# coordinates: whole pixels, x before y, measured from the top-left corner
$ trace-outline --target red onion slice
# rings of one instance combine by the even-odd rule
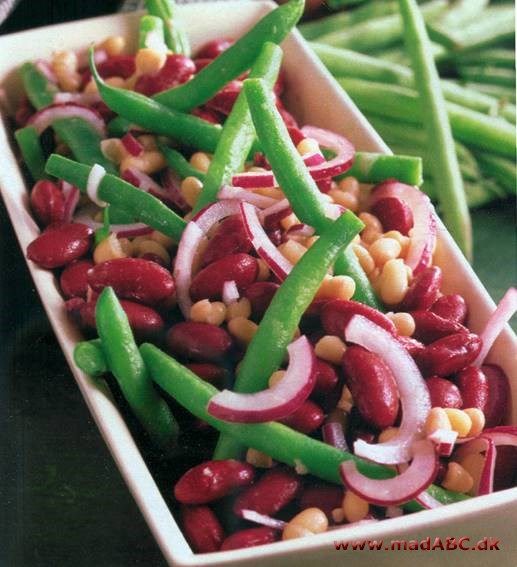
[[[308,225],[302,223],[294,225],[287,230],[285,234],[285,240],[294,240],[299,242],[303,242],[307,238],[312,237],[315,233],[315,229]]]
[[[380,480],[370,479],[359,472],[354,461],[346,461],[340,465],[340,471],[344,484],[356,494],[365,500],[373,504],[382,506],[399,505],[409,501],[427,489],[435,478],[438,468],[438,459],[432,443],[427,440],[419,440],[414,443],[412,449],[412,462],[404,472],[393,478]]]
[[[223,284],[222,295],[223,303],[227,306],[238,301],[240,297],[239,291],[235,281],[231,280],[232,281],[225,281]]]
[[[144,151],[144,147],[136,138],[132,133],[128,132],[120,139],[124,147],[128,152],[130,154],[137,157],[141,155]]]
[[[455,443],[458,436],[457,432],[453,430],[441,429],[437,429],[429,435],[428,434],[427,439],[431,441],[435,444],[438,455],[447,457],[451,455],[454,449]]]
[[[207,408],[208,413],[216,418],[231,422],[252,423],[261,423],[283,418],[291,414],[299,408],[312,392],[315,382],[315,356],[311,345],[306,336],[302,336],[288,346],[289,364],[283,378],[273,386],[260,392],[248,394],[224,390],[211,398]]]
[[[274,175],[270,170],[265,172],[244,172],[232,176],[232,185],[244,188],[266,188],[273,187],[277,185]]]
[[[428,388],[419,370],[414,361],[397,339],[388,332],[361,315],[354,315],[345,329],[345,340],[357,344],[380,356],[390,369],[396,381],[399,393],[402,412],[401,422],[397,435],[385,443],[370,444],[360,439],[354,443],[354,451],[356,455],[363,457],[382,464],[397,464],[409,461],[412,443],[420,437],[431,406]]]
[[[134,237],[151,233],[154,229],[143,223],[131,223],[129,224],[110,224],[110,231],[121,238],[128,237]],[[74,221],[88,226],[93,230],[103,227],[103,223],[93,220],[90,207],[84,207],[79,213],[75,215]]]
[[[94,103],[99,102],[102,100],[98,92],[92,93],[85,93],[57,92],[54,96],[53,102],[56,104],[73,103],[88,106]]]
[[[106,138],[106,128],[105,123],[100,114],[92,108],[72,102],[72,103],[53,104],[48,106],[32,115],[27,123],[35,127],[39,135],[46,129],[53,124],[54,120],[65,118],[82,118],[92,126],[99,134],[102,138]]]
[[[268,265],[273,272],[280,280],[284,280],[290,272],[292,268],[292,264],[281,254],[268,237],[260,223],[255,207],[248,203],[241,203],[240,205],[244,221],[246,231],[257,253]]]
[[[334,151],[335,157],[328,161],[325,161],[317,165],[309,167],[310,173],[315,180],[319,180],[332,177],[343,174],[351,168],[355,157],[355,149],[352,143],[342,136],[330,131],[312,126],[303,126],[302,131],[306,137],[316,140],[320,146]]]
[[[276,204],[278,201],[275,199],[249,191],[241,187],[231,186],[226,185],[221,187],[218,193],[218,199],[232,199],[249,203],[261,209],[266,209]]]
[[[436,218],[434,208],[429,198],[417,188],[392,180],[388,180],[377,186],[372,194],[371,205],[383,198],[390,197],[397,197],[406,203],[412,210],[414,221],[414,225],[410,232],[410,242],[405,262],[413,270],[413,275],[417,275],[430,264],[436,241]]]
[[[323,439],[326,443],[343,451],[348,451],[348,446],[346,441],[342,424],[337,422],[330,422],[325,424],[321,427]]]
[[[49,62],[45,60],[40,59],[35,62],[35,67],[52,83],[57,84],[58,82],[57,77],[54,72]]]
[[[275,529],[283,530],[287,524],[286,522],[257,512],[253,510],[245,509],[241,509],[240,515],[246,520]]]
[[[65,181],[61,181],[61,186],[64,197],[64,222],[71,222],[80,198],[80,192],[78,188]]]
[[[206,236],[214,224],[231,215],[239,213],[239,203],[235,201],[226,200],[217,202],[206,207],[197,213],[187,225],[183,233],[179,243],[173,273],[176,285],[178,304],[185,318],[189,320],[192,303],[190,296],[190,287],[192,279],[192,270],[195,257],[200,243]]]
[[[172,206],[185,213],[191,210],[191,208],[184,198],[181,192],[181,178],[177,173],[170,168],[166,168],[161,175],[161,180],[163,187],[167,193],[171,202]]]
[[[443,504],[430,495],[428,492],[424,491],[419,494],[419,495],[415,497],[415,500],[425,508],[428,509],[432,509],[443,506]]]
[[[91,201],[98,205],[100,207],[106,207],[108,203],[102,200],[98,196],[98,190],[99,186],[103,179],[106,174],[106,170],[99,164],[95,164],[91,169],[88,176],[87,183],[86,192]]]
[[[485,457],[485,460],[481,474],[478,488],[477,495],[485,495],[493,492],[493,488],[494,476],[497,452],[494,440],[487,436],[482,437],[487,441],[487,445]]]
[[[285,212],[286,213],[291,210],[290,204],[287,199],[282,199],[271,206],[259,212],[259,219],[262,225],[267,223],[266,219],[272,215],[278,215]]]
[[[517,310],[517,288],[510,288],[504,296],[489,319],[484,329],[480,335],[482,342],[482,348],[477,358],[473,364],[478,367],[482,365],[493,344],[508,322]]]

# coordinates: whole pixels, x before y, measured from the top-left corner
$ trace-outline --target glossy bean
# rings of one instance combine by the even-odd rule
[[[355,345],[347,348],[343,356],[342,364],[346,383],[351,392],[355,404],[366,423],[379,429],[384,429],[393,425],[397,417],[399,406],[398,392],[395,380],[390,369],[379,356],[360,347]]]
[[[405,296],[401,306],[404,311],[423,310],[429,309],[438,297],[442,282],[442,270],[437,266],[430,266],[421,272],[415,279],[410,286]]]
[[[212,363],[207,363],[200,362],[196,363],[189,363],[184,365],[190,370],[207,382],[221,389],[222,389],[227,379],[227,371],[222,367]]]
[[[96,291],[101,291],[104,287],[111,286],[119,297],[135,300],[151,305],[155,305],[172,296],[175,290],[174,281],[169,271],[154,262],[140,258],[119,258],[99,263],[87,273],[89,285]]]
[[[464,324],[467,318],[468,310],[465,300],[460,294],[451,294],[449,295],[445,295],[437,299],[433,304],[429,310],[443,318],[449,320],[462,324]]]
[[[224,51],[228,49],[234,42],[233,40],[224,38],[218,38],[207,43],[201,48],[197,54],[197,58],[215,59],[217,57]]]
[[[82,259],[73,262],[66,266],[60,277],[60,288],[66,298],[77,297],[86,297],[88,289],[88,281],[87,274],[90,268],[94,267],[94,263],[90,260]]]
[[[425,348],[417,357],[417,362],[424,374],[429,375],[436,374],[440,376],[448,376],[459,372],[473,362],[481,350],[481,339],[477,335],[470,333],[455,333],[432,343]]]
[[[174,497],[183,504],[205,504],[221,498],[233,492],[238,488],[251,484],[254,478],[254,469],[251,465],[234,460],[225,460],[204,462],[188,470],[177,482],[174,488]]]
[[[444,378],[437,376],[432,376],[426,380],[431,399],[431,407],[454,408],[461,408],[463,403],[462,397],[459,388],[452,382]],[[467,405],[464,407],[478,407],[471,405]]]
[[[457,386],[462,396],[464,408],[477,408],[485,412],[487,406],[489,394],[488,380],[484,372],[480,369],[473,366],[469,366],[456,375],[455,380]]]
[[[54,223],[63,221],[65,211],[63,194],[56,184],[47,180],[40,180],[33,186],[30,196],[30,205],[37,219],[42,225],[47,226]]]
[[[210,264],[197,273],[193,279],[190,288],[190,293],[193,301],[198,301],[202,299],[221,299],[223,286],[225,281],[234,281],[239,289],[241,291],[253,283],[257,277],[258,271],[258,267],[257,260],[248,254],[240,253],[226,256]]]
[[[468,334],[468,329],[459,323],[451,319],[446,319],[431,311],[418,310],[411,313],[415,322],[415,331],[412,337],[426,344],[428,344],[451,334],[464,332]]]
[[[65,223],[63,224],[56,224],[48,226],[36,239],[31,242],[27,248],[27,257],[41,267],[50,269],[62,267],[83,256],[87,253],[91,246],[93,230],[81,223]]]
[[[241,530],[236,532],[225,539],[222,544],[220,550],[225,551],[256,546],[274,542],[280,538],[280,532],[277,530],[263,525],[262,527],[252,528]]]
[[[317,358],[316,361],[316,381],[313,393],[319,395],[324,396],[332,393],[335,389],[339,382],[339,377],[334,367],[329,363]]]
[[[160,92],[177,86],[186,82],[193,76],[196,71],[196,67],[194,63],[190,58],[180,54],[169,54],[164,65],[158,72],[151,74],[144,74],[139,77],[135,85],[135,91],[150,97]]]
[[[321,408],[317,404],[310,400],[306,400],[296,411],[279,421],[285,425],[295,430],[308,435],[320,427],[324,420],[324,414]]]
[[[271,515],[275,514],[296,498],[302,486],[302,482],[299,476],[293,471],[282,467],[278,467],[268,471],[254,484],[246,489],[237,498],[232,509],[240,517],[242,509],[250,509],[262,514]]]
[[[299,508],[303,510],[303,509],[316,507],[321,509],[330,521],[332,518],[332,511],[337,508],[340,508],[343,498],[344,491],[342,487],[324,484],[307,487],[303,489],[303,491],[298,499]]]
[[[186,506],[182,508],[182,525],[186,538],[196,553],[205,553],[218,551],[225,537],[223,529],[213,511],[208,506]]]
[[[244,293],[244,297],[250,301],[253,317],[260,321],[272,300],[274,295],[279,287],[279,284],[272,282],[256,282],[247,287]]]
[[[168,332],[166,339],[169,350],[174,354],[197,361],[216,361],[220,359],[229,351],[232,346],[233,342],[230,336],[224,329],[208,323],[203,323],[191,321],[177,323]]]
[[[488,399],[485,411],[486,427],[494,427],[502,423],[508,414],[511,400],[510,384],[507,376],[499,366],[491,364],[482,365],[482,370],[486,375],[488,382]]]
[[[407,236],[414,224],[412,211],[406,203],[397,197],[387,197],[381,199],[374,204],[371,212],[378,218],[382,225],[385,232],[395,230]]]
[[[205,266],[226,256],[239,253],[247,253],[251,250],[252,246],[251,242],[246,232],[243,220],[241,215],[234,215],[224,220],[210,239],[202,259],[202,265]]]

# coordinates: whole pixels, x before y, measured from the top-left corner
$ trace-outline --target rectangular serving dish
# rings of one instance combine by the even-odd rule
[[[500,540],[501,551],[488,557],[483,554],[483,565],[513,565],[517,556],[514,528],[517,511],[517,488],[477,498],[445,507],[375,523],[340,529],[306,539],[289,541],[248,549],[201,555],[194,555],[171,514],[109,392],[76,368],[72,356],[74,345],[82,336],[68,318],[53,274],[28,262],[28,266],[56,335],[84,398],[119,469],[169,564],[180,566],[252,565],[303,566],[323,562],[327,565],[339,565],[346,561],[344,552],[335,550],[334,541],[409,539],[421,540],[427,537],[469,537],[473,543],[488,535]],[[390,152],[387,147],[352,102],[311,52],[298,32],[293,32],[283,44],[285,55],[284,64],[287,80],[287,105],[302,124],[312,124],[345,134],[360,150]],[[136,47],[139,13],[115,15],[42,28],[0,37],[0,82],[4,103],[12,106],[21,94],[21,83],[15,69],[25,61],[50,57],[53,51],[66,48],[79,49],[112,34],[122,34]],[[180,6],[180,14],[187,27],[194,49],[217,37],[238,37],[275,6],[270,1],[224,2]],[[444,292],[461,292],[470,307],[470,328],[480,331],[495,305],[444,227],[439,222],[439,241],[434,259],[444,271]],[[40,231],[31,216],[28,204],[28,190],[10,144],[11,137],[4,122],[0,130],[0,189],[23,252]],[[500,365],[510,377],[513,403],[508,423],[517,424],[517,340],[508,327],[498,339],[488,359]],[[436,553],[414,551],[410,554],[389,552],[382,554],[383,565],[413,565],[416,559],[421,565],[436,565]],[[372,561],[371,551],[353,552],[353,566],[367,565]],[[455,565],[477,565],[471,554],[455,552]]]

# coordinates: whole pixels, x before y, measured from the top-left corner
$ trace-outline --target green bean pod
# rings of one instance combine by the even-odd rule
[[[364,225],[352,212],[348,211],[334,222],[329,224],[315,243],[300,259],[276,292],[258,327],[257,331],[253,337],[240,364],[239,371],[234,386],[235,390],[241,392],[256,392],[266,388],[271,374],[278,369],[284,359],[287,347],[292,341],[302,316],[314,298],[328,270],[333,264],[340,250],[349,244]],[[240,448],[233,439],[222,436],[213,455],[215,459],[239,458]]]
[[[411,155],[394,155],[366,152],[356,152],[354,162],[352,168],[344,175],[355,177],[361,183],[375,184],[383,181],[387,179],[393,178],[407,184],[419,186],[423,182],[422,171],[422,159]]]
[[[150,344],[144,344],[139,348],[152,379],[165,391],[190,412],[222,433],[232,436],[245,446],[252,447],[269,455],[275,460],[293,467],[303,465],[309,473],[329,482],[342,485],[339,473],[339,465],[346,460],[354,460],[362,473],[372,478],[391,478],[395,473],[390,469],[359,458],[351,454],[297,432],[279,423],[273,422],[258,424],[241,424],[226,422],[215,418],[207,413],[206,408],[211,398],[218,393],[217,389],[197,376],[178,362]],[[433,485],[428,488],[429,493],[442,503],[446,504],[468,499],[466,495],[447,491],[439,487]],[[404,505],[411,511],[422,510],[415,501]]]
[[[46,178],[45,169],[45,158],[38,134],[34,127],[30,126],[26,126],[15,131],[15,137],[20,149],[24,163],[27,167],[34,181]]]
[[[160,51],[166,51],[167,47],[165,43],[163,21],[158,17],[151,15],[145,15],[140,19],[139,34],[139,49],[146,48],[151,48]]]
[[[217,200],[217,193],[222,186],[229,183],[232,175],[242,170],[255,138],[255,131],[244,92],[241,92],[235,102],[231,112],[225,122],[218,145],[205,177],[202,191],[193,210],[197,212],[207,205]],[[249,78],[262,78],[269,88],[273,88],[279,73],[282,59],[282,49],[273,43],[266,42],[252,68]]]
[[[170,148],[158,140],[158,147],[164,156],[170,168],[176,172],[181,178],[185,178],[191,176],[198,178],[201,182],[205,180],[205,174],[192,166],[186,158],[178,151],[172,148]]]
[[[114,175],[106,174],[101,181],[98,188],[99,197],[122,211],[127,213],[134,219],[144,223],[165,234],[178,242],[186,225],[185,220],[178,215],[157,198],[138,189],[129,183]],[[72,184],[79,188],[81,192],[85,192],[91,167],[73,161],[56,154],[52,154],[47,161],[46,168],[47,173]]]
[[[150,14],[161,19],[163,23],[163,29],[166,44],[173,53],[180,54],[190,57],[190,46],[187,34],[177,16],[176,11],[176,4],[174,0],[145,0],[145,6]]]
[[[249,79],[243,84],[256,132],[265,154],[272,168],[278,183],[282,188],[295,213],[301,221],[314,227],[318,233],[322,233],[331,221],[327,217],[321,193],[292,142],[286,127],[276,108],[270,91],[261,79]],[[382,308],[352,249],[346,249],[336,260],[335,271],[339,274],[346,274],[352,277],[357,285],[354,299],[368,304],[378,309]]]
[[[90,341],[83,341],[76,344],[75,346],[73,355],[75,364],[84,372],[88,375],[94,377],[98,377],[110,371],[102,348],[100,339],[95,339]]]
[[[118,300],[112,288],[107,287],[101,292],[96,305],[96,325],[107,364],[116,379],[125,398],[140,422],[154,442],[163,449],[168,450],[172,449],[177,440],[178,426],[167,404],[156,392],[134,339],[127,317]]]

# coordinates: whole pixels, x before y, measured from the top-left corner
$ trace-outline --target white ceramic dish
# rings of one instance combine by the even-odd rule
[[[338,565],[350,558],[354,566],[368,565],[374,559],[384,565],[436,565],[444,560],[440,551],[385,552],[357,551],[336,551],[333,542],[337,540],[392,539],[421,540],[426,537],[470,537],[474,543],[486,535],[501,540],[499,552],[454,553],[454,565],[490,565],[509,566],[517,563],[517,545],[515,539],[515,521],[517,517],[517,488],[437,509],[377,523],[334,531],[307,539],[277,543],[257,548],[202,555],[193,554],[165,503],[109,393],[98,386],[73,365],[72,354],[74,345],[80,338],[80,334],[67,318],[53,274],[28,262],[29,268],[55,332],[88,406],[131,492],[148,523],[167,561],[172,565],[184,566],[249,565],[313,565],[321,561],[326,565]],[[309,50],[298,33],[293,33],[284,44],[288,91],[287,105],[303,124],[309,123],[341,132],[353,141],[359,150],[390,151],[370,125]],[[32,30],[0,38],[0,83],[12,104],[22,92],[16,68],[26,60],[50,57],[52,51],[65,48],[80,49],[111,34],[122,34],[134,40],[137,36],[138,14],[123,14]],[[181,14],[188,27],[194,48],[216,37],[238,37],[275,5],[269,2],[226,2],[180,6]],[[444,291],[456,291],[464,295],[470,307],[470,327],[478,332],[495,306],[441,223],[436,261],[444,270]],[[36,237],[38,229],[29,212],[27,189],[10,146],[10,136],[5,128],[0,128],[0,188],[22,250]],[[510,377],[514,403],[509,422],[517,424],[517,350],[515,336],[508,328],[498,339],[490,355],[490,360],[500,365]]]

